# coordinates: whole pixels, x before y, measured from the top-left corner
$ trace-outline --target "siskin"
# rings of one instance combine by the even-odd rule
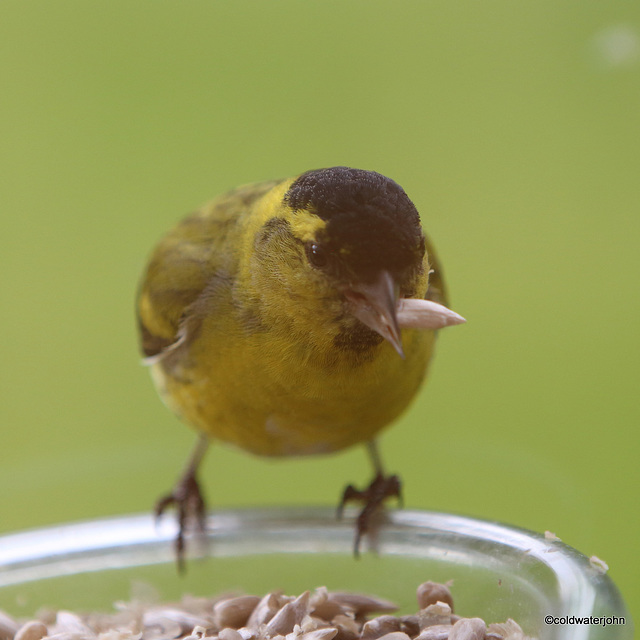
[[[186,524],[193,517],[202,529],[206,507],[195,475],[210,438],[226,442],[257,455],[275,457],[327,454],[364,442],[374,465],[374,480],[364,491],[347,486],[338,511],[350,499],[364,502],[357,524],[355,549],[385,497],[401,495],[399,478],[384,473],[375,444],[376,435],[403,412],[421,386],[433,351],[436,330],[465,320],[447,308],[441,269],[429,240],[424,235],[416,208],[399,184],[378,173],[343,167],[307,171],[298,177],[241,187],[220,197],[184,219],[160,241],[151,256],[139,288],[137,311],[142,350],[160,396],[172,411],[202,434],[191,458],[173,491],[156,504],[157,516],[171,504],[177,507],[179,533],[176,542],[178,561],[182,562]]]

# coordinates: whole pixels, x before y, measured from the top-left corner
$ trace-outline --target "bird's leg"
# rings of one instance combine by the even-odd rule
[[[199,466],[208,446],[208,440],[206,436],[200,436],[185,468],[178,481],[170,493],[162,497],[156,502],[154,512],[157,520],[169,506],[175,506],[177,514],[178,533],[174,543],[179,573],[184,573],[185,534],[190,523],[194,521],[199,532],[204,534],[206,522],[206,504],[196,476]]]
[[[353,485],[348,485],[344,490],[337,512],[338,519],[342,517],[345,504],[353,501],[363,503],[363,507],[358,516],[356,523],[356,533],[354,543],[354,556],[358,557],[362,536],[369,532],[376,518],[384,508],[384,502],[387,498],[396,497],[402,505],[401,484],[400,478],[396,475],[388,475],[384,473],[377,447],[374,441],[367,442],[368,452],[374,468],[375,476],[367,488],[363,490],[356,489]]]

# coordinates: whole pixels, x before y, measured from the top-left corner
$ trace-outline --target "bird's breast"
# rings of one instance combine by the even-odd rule
[[[171,371],[163,370],[161,364],[156,365],[156,382],[166,402],[188,422],[209,435],[259,455],[274,456],[310,455],[339,450],[370,439],[404,410],[414,396],[424,376],[432,348],[433,336],[431,332],[405,331],[403,336],[406,358],[401,358],[387,342],[353,348],[332,344],[321,349],[306,336],[282,335],[257,331],[248,335],[228,334],[223,341],[205,333],[191,346],[188,357]]]

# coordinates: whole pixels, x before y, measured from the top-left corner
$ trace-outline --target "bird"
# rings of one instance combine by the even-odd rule
[[[255,455],[276,458],[324,455],[365,444],[375,473],[372,482],[362,491],[349,484],[342,494],[337,514],[352,500],[363,504],[356,521],[354,554],[387,497],[401,498],[399,476],[385,472],[377,446],[377,435],[406,409],[424,381],[438,329],[466,322],[464,318],[448,308],[442,269],[431,242],[424,232],[417,209],[399,184],[376,171],[337,166],[307,171],[291,178],[244,185],[220,196],[180,221],[153,249],[139,284],[136,304],[141,350],[161,399],[180,418],[199,433],[194,451],[173,490],[156,502],[155,513],[158,518],[171,506],[177,510],[178,532],[175,545],[179,566],[183,563],[186,531],[193,521],[203,531],[206,506],[197,471],[211,441],[223,442]]]

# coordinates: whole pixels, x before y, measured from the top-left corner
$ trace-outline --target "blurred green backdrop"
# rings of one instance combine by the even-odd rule
[[[339,163],[378,171],[400,181],[417,205],[444,263],[454,308],[469,319],[466,326],[448,330],[441,337],[429,384],[411,410],[382,439],[387,466],[403,474],[406,505],[468,514],[556,534],[588,555],[601,556],[639,619],[637,539],[639,526],[638,281],[640,150],[640,4],[620,1],[375,1],[168,2],[160,0],[93,2],[3,0],[0,9],[1,338],[0,530],[5,531],[76,519],[145,510],[175,481],[195,437],[161,405],[139,360],[132,309],[137,279],[153,243],[181,216],[231,186]],[[212,507],[283,503],[334,503],[346,481],[365,482],[370,472],[362,450],[319,459],[270,462],[216,447],[205,463],[206,488]]]

